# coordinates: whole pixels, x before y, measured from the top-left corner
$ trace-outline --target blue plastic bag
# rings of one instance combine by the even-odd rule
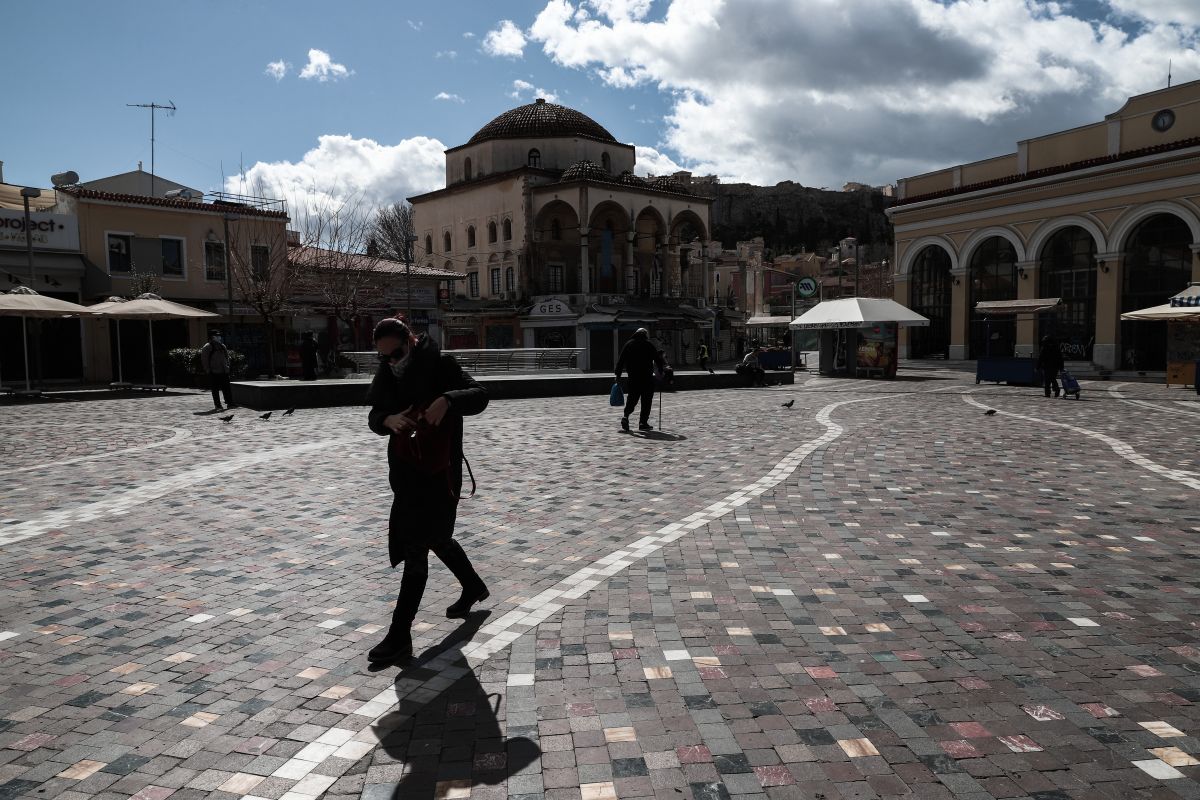
[[[610,406],[617,407],[623,407],[625,401],[623,393],[619,382],[614,382],[610,392],[609,400]]]

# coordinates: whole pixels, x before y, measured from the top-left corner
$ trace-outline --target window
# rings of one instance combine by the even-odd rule
[[[160,238],[162,273],[163,277],[181,278],[185,276],[184,269],[183,240],[170,238]]]
[[[562,232],[560,222],[556,219],[551,220],[551,239],[557,241],[562,239]]]
[[[549,265],[549,286],[548,288],[550,293],[560,293],[565,291],[564,276],[564,267],[561,265]]]
[[[444,252],[450,252],[452,243],[451,238],[451,234],[447,231],[443,236],[443,248]]]
[[[512,238],[512,227],[511,220],[506,218],[503,222],[503,239],[506,241],[510,241]]]
[[[476,234],[474,226],[467,226],[467,244],[468,248],[472,248],[476,246]]]
[[[496,243],[497,239],[497,227],[495,221],[488,222],[488,243]]]
[[[250,257],[252,275],[254,280],[259,281],[264,281],[269,279],[270,275],[270,248],[266,245],[252,245],[250,249]]]
[[[464,161],[464,180],[468,180],[468,181],[472,179],[472,161],[468,156]]]
[[[126,273],[130,271],[132,263],[131,252],[131,235],[108,234],[107,238],[108,248],[108,263],[110,273]]]
[[[479,275],[477,271],[473,271],[468,274],[468,293],[470,298],[479,298]]]
[[[206,241],[204,245],[205,267],[206,280],[222,282],[226,280],[226,257],[225,244],[221,242]]]
[[[626,290],[628,293],[635,294],[639,292],[639,273],[636,268],[631,267],[626,270],[625,280],[626,284]]]
[[[425,252],[427,255],[432,253],[433,246],[432,245],[432,238],[429,234],[425,238]]]
[[[605,151],[601,156],[601,167],[605,173],[611,173],[611,162],[609,154]]]
[[[541,158],[540,151],[535,148],[529,150],[527,163],[529,167],[537,168],[541,168]]]
[[[515,291],[515,272],[513,267],[508,267],[505,272],[505,290],[509,292]]]
[[[493,296],[498,295],[501,291],[501,272],[500,268],[492,268],[490,272],[491,292]]]

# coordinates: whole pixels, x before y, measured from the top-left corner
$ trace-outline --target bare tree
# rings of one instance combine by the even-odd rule
[[[272,380],[276,373],[275,336],[275,319],[291,307],[297,276],[297,269],[288,253],[287,215],[275,212],[256,210],[238,211],[238,219],[228,222],[229,238],[227,250],[234,290],[241,301],[255,310],[262,322],[267,337],[268,375]]]
[[[136,265],[134,265],[129,274],[129,289],[130,297],[135,299],[146,293],[160,294],[160,287],[157,274],[150,272],[142,272],[137,270]]]
[[[410,204],[398,202],[392,205],[383,207],[376,212],[370,232],[371,247],[383,259],[405,264],[406,258],[413,259],[415,255],[412,250],[415,233],[413,210]]]

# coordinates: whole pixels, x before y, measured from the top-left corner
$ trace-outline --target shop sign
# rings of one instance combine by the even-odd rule
[[[819,287],[817,281],[811,277],[805,277],[796,282],[796,289],[797,293],[800,297],[807,298],[814,296],[818,291]]]
[[[30,229],[33,246],[37,249],[41,249],[79,251],[79,239],[77,217],[70,215],[54,214],[43,212],[30,212]],[[26,247],[25,216],[23,210],[0,209],[0,247],[13,248],[22,248]]]
[[[556,296],[549,296],[536,298],[528,316],[533,317],[574,316],[573,311],[565,298]]]
[[[427,285],[413,285],[411,291],[411,306],[416,307],[433,308],[437,306],[437,289]],[[409,304],[407,292],[402,282],[398,285],[389,285],[385,294],[385,305],[391,305],[399,307],[404,307]]]

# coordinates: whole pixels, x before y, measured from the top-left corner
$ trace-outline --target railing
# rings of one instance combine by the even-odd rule
[[[465,349],[444,351],[453,355],[462,367],[470,372],[485,372],[571,370],[578,368],[578,358],[584,348],[520,348],[516,349]],[[359,352],[344,352],[340,354],[354,363],[354,372],[372,374],[379,368],[378,354],[373,351]]]

